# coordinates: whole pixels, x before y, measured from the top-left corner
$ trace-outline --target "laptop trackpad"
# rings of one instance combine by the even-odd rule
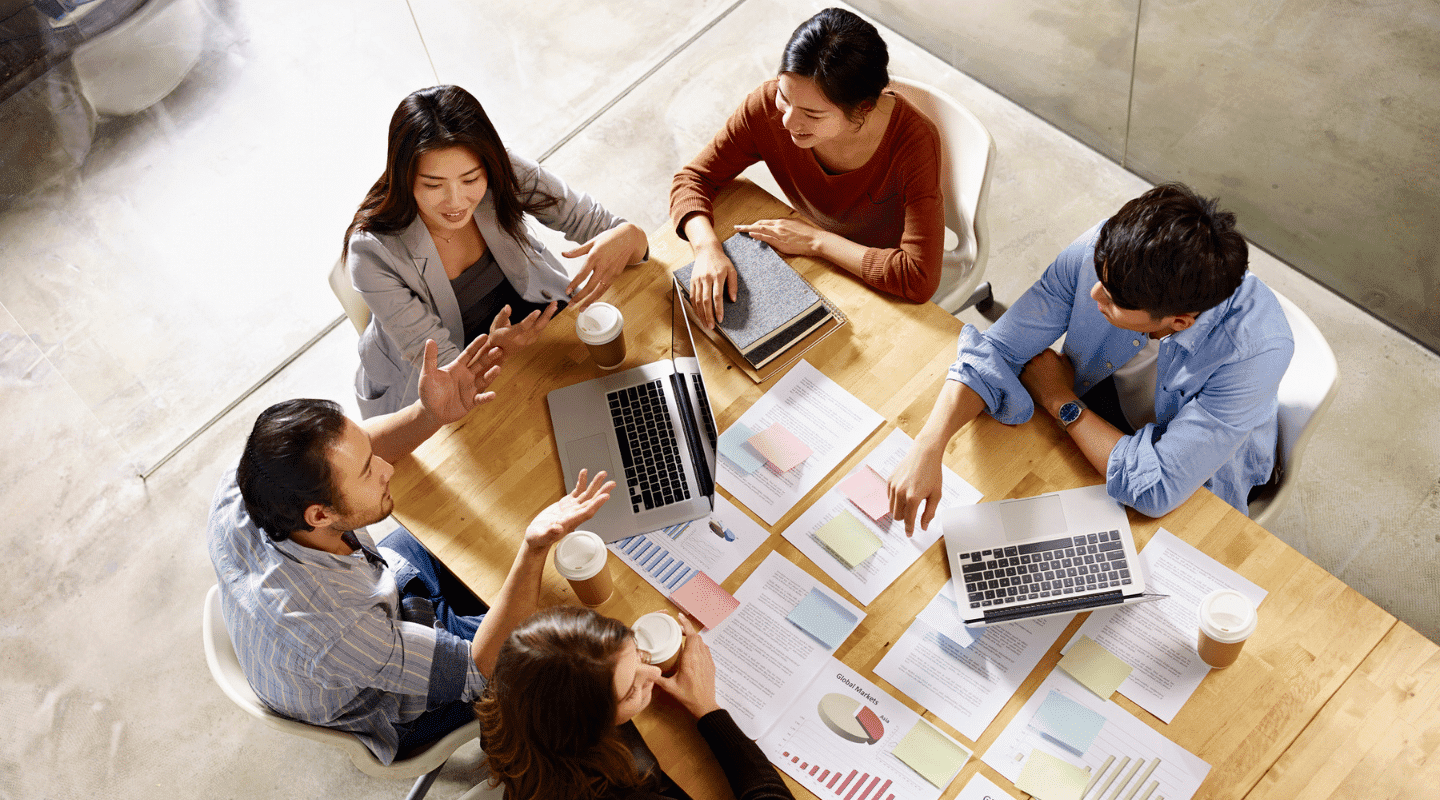
[[[567,462],[575,468],[575,474],[566,475],[566,485],[567,491],[573,487],[578,477],[579,469],[589,469],[589,475],[592,481],[599,471],[606,471],[611,479],[623,485],[624,479],[623,473],[618,475],[612,468],[610,450],[606,433],[578,439],[566,443]]]
[[[1052,538],[1064,535],[1068,529],[1061,500],[1058,495],[1050,494],[1018,500],[1002,502],[998,508],[1007,541],[1017,541],[1040,537]]]

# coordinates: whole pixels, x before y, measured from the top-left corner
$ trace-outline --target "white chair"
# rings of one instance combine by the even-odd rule
[[[71,58],[84,95],[99,113],[116,116],[130,115],[150,107],[171,93],[198,62],[203,46],[206,27],[205,12],[197,0],[149,0],[129,18],[76,48]]]
[[[445,762],[460,746],[479,736],[479,725],[467,725],[452,732],[420,752],[384,766],[354,734],[291,720],[272,711],[258,699],[243,672],[226,629],[218,586],[211,587],[205,601],[202,629],[207,662],[213,677],[230,700],[252,716],[281,731],[335,746],[347,753],[355,766],[367,775],[384,778],[418,778],[407,795],[407,800],[419,800],[427,793]]]
[[[982,280],[988,253],[988,234],[984,222],[990,182],[990,165],[995,153],[993,138],[975,115],[950,97],[931,86],[894,76],[889,87],[914,105],[937,125],[941,138],[941,184],[945,202],[946,227],[955,233],[959,241],[956,249],[945,251],[941,283],[932,301],[949,313],[955,314],[972,305],[986,311],[993,299],[990,285]]]
[[[343,256],[333,266],[328,277],[329,285],[339,301],[347,316],[355,327],[358,333],[363,333],[371,318],[371,311],[361,294],[351,284]]]
[[[1270,527],[1292,494],[1305,447],[1315,428],[1316,423],[1332,401],[1338,388],[1338,366],[1332,350],[1319,330],[1304,312],[1286,297],[1275,291],[1294,337],[1294,354],[1278,389],[1279,412],[1278,477],[1261,489],[1259,495],[1249,503],[1250,518],[1263,527]]]

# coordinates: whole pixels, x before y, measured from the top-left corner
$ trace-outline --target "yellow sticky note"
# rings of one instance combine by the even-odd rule
[[[921,718],[892,751],[893,755],[909,766],[932,784],[942,789],[949,785],[972,754],[967,749]]]
[[[1061,659],[1058,666],[1101,698],[1108,699],[1133,671],[1132,667],[1087,636],[1081,635]]]
[[[1079,800],[1088,784],[1090,774],[1083,769],[1036,749],[1032,751],[1015,783],[1015,787],[1041,800]]]
[[[882,541],[853,515],[843,509],[839,514],[820,528],[816,533],[816,538],[842,561],[848,568],[853,569],[880,549]]]

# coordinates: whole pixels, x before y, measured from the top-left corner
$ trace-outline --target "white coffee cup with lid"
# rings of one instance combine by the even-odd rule
[[[1214,668],[1223,668],[1235,663],[1245,642],[1254,632],[1258,623],[1258,616],[1254,604],[1239,591],[1223,589],[1211,593],[1201,600],[1198,611],[1199,627],[1199,637],[1197,643],[1197,653],[1206,664]]]
[[[607,601],[613,593],[613,583],[608,568],[609,552],[602,538],[593,532],[585,531],[576,531],[564,537],[555,548],[554,563],[557,571],[570,583],[580,600],[588,606],[597,606]]]
[[[664,612],[651,612],[640,617],[632,627],[637,646],[647,657],[647,662],[660,668],[663,673],[667,674],[672,671],[677,661],[684,643],[684,633],[679,623],[671,616]]]
[[[624,319],[619,309],[609,303],[595,302],[576,316],[576,331],[578,338],[587,346],[594,362],[604,370],[612,370],[620,366],[625,360],[626,350],[624,335]]]

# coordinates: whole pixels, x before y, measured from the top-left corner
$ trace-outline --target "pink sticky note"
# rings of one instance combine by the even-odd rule
[[[889,502],[886,482],[869,465],[863,465],[839,484],[839,488],[851,501],[873,520],[878,521],[889,513]]]
[[[757,433],[749,439],[748,443],[764,456],[777,472],[785,472],[799,465],[814,452],[780,423],[775,423],[767,428]]]
[[[669,597],[685,612],[699,621],[704,629],[711,629],[720,623],[739,605],[739,601],[730,594],[703,572],[698,572]]]

